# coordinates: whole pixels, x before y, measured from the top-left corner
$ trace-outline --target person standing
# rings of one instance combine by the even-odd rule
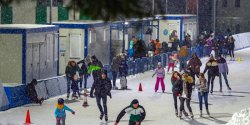
[[[81,94],[80,93],[78,84],[80,80],[77,78],[77,75],[74,75],[72,81],[71,86],[72,92],[73,90],[72,98],[74,98],[74,99],[79,97],[81,100]],[[76,95],[77,93],[78,95],[79,96]]]
[[[222,76],[223,76],[228,89],[228,90],[232,90],[231,89],[229,85],[227,77],[229,70],[228,71],[228,66],[226,61],[223,57],[222,58],[220,54],[218,58],[219,59],[217,59],[219,71],[219,76],[220,88],[220,92],[222,92]]]
[[[104,115],[105,115],[105,119],[106,123],[108,120],[108,116],[107,101],[107,97],[108,95],[111,99],[112,98],[111,96],[111,92],[110,92],[112,88],[111,80],[107,77],[107,72],[106,70],[102,70],[101,73],[101,77],[102,78],[98,77],[94,80],[93,88],[95,91],[95,93],[94,93],[96,97],[97,106],[98,106],[100,113],[100,119],[102,120]],[[102,99],[103,106],[101,105],[101,101]]]
[[[231,58],[231,61],[234,61],[235,60],[234,55],[235,44],[235,40],[231,34],[230,34],[228,38],[229,49],[229,53]]]
[[[171,67],[172,69],[172,74],[174,71],[175,64],[178,59],[177,58],[177,54],[173,54],[169,56],[168,67],[167,72],[168,74]]]
[[[114,57],[112,61],[110,69],[112,73],[112,76],[113,88],[115,90],[119,89],[118,88],[116,85],[116,81],[119,70],[119,68],[121,60],[120,56],[119,55],[115,57]]]
[[[206,66],[204,72],[203,71],[204,75],[208,70],[208,84],[207,82],[208,89],[209,91],[210,86],[210,82],[211,84],[211,88],[210,93],[212,94],[213,92],[214,80],[216,76],[219,76],[219,70],[217,61],[214,59],[213,55],[211,55],[209,60],[206,64]]]
[[[59,98],[57,103],[56,106],[55,114],[56,120],[56,125],[65,125],[66,123],[65,124],[66,116],[66,112],[64,111],[70,111],[74,116],[75,114],[75,112],[71,109],[65,105],[64,104],[64,100],[61,98]]]
[[[183,85],[181,86],[182,88],[180,92],[180,111],[179,115],[180,119],[182,117],[182,113],[184,113],[184,115],[186,114],[182,111],[184,111],[184,104],[186,100],[186,105],[189,111],[191,117],[193,120],[194,115],[193,114],[192,109],[190,105],[192,93],[193,83],[193,78],[186,73],[184,73],[182,77],[183,81]],[[186,116],[188,116],[187,114]]]
[[[159,62],[158,61],[158,65],[157,70],[156,68],[154,75],[153,73],[153,77],[156,73],[157,77],[155,87],[155,92],[157,92],[159,87],[159,83],[161,82],[162,91],[164,94],[165,88],[164,80],[165,76],[165,72],[164,68],[163,68],[161,63]]]
[[[97,56],[92,56],[91,58],[92,62],[90,64],[88,68],[88,73],[89,75],[92,71],[92,74],[94,82],[95,82],[95,80],[99,78],[100,76],[101,78],[101,71],[103,67],[103,64],[95,57]],[[94,97],[93,94],[93,89],[94,91],[93,85],[92,85],[90,93],[90,97],[94,98],[92,97]]]
[[[159,40],[160,39],[156,39],[155,46],[155,50],[154,54],[156,55],[160,54],[160,50],[161,44]]]
[[[77,63],[78,64],[82,64],[80,70],[79,69],[80,83],[80,90],[82,90],[82,85],[84,79],[84,89],[85,93],[87,90],[87,86],[88,72],[87,65],[85,61],[86,60],[82,60]]]
[[[180,94],[180,93],[182,90],[182,86],[183,82],[181,78],[181,75],[176,71],[174,71],[171,78],[172,88],[174,103],[175,113],[178,118],[179,114],[178,116],[178,110],[177,106],[178,108],[177,104],[178,106],[177,98]]]
[[[79,69],[75,62],[76,61],[69,61],[67,67],[66,65],[65,75],[66,73],[67,85],[67,100],[69,98],[70,94],[71,84],[73,77]]]
[[[127,85],[127,80],[126,76],[127,76],[128,67],[126,59],[124,55],[121,55],[121,60],[119,66],[119,73],[121,78],[120,79],[121,89],[123,90],[128,88]]]
[[[151,39],[149,44],[148,45],[148,56],[151,57],[153,56],[156,48],[155,47],[155,43],[153,39]]]
[[[178,54],[180,60],[180,64],[179,71],[180,73],[182,70],[186,71],[187,64],[188,50],[187,46],[182,46]]]
[[[134,58],[134,45],[135,37],[133,36],[131,41],[129,43],[129,47],[128,54],[129,58]]]
[[[126,113],[130,115],[129,124],[130,125],[141,125],[142,121],[144,120],[146,116],[146,112],[143,106],[139,105],[139,101],[136,99],[134,99],[129,106],[128,106],[121,111],[118,116],[116,120],[114,125],[118,125],[118,124],[121,119]]]
[[[205,78],[204,74],[202,73],[200,73],[199,78],[196,83],[196,85],[195,85],[198,90],[199,107],[200,111],[200,117],[202,117],[202,103],[203,99],[204,99],[206,110],[208,115],[210,115],[209,109],[208,106],[208,93],[209,91],[207,81]]]
[[[193,81],[195,81],[195,74],[198,78],[200,72],[200,68],[202,65],[202,63],[198,56],[197,57],[196,53],[194,53],[188,63],[187,68],[190,68],[192,73],[194,73],[190,75],[193,77]]]

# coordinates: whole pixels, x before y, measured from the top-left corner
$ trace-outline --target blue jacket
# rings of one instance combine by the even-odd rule
[[[65,105],[64,105],[61,110],[60,110],[58,106],[57,107],[55,111],[55,117],[60,117],[58,118],[66,117],[66,111],[65,113],[66,110],[71,112],[75,112],[73,110],[69,108]]]

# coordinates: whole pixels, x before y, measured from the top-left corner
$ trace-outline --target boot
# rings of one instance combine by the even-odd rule
[[[202,117],[202,110],[200,110],[200,117]]]
[[[188,117],[188,114],[184,109],[183,114],[186,116],[184,117]]]
[[[182,116],[182,111],[180,111],[179,113],[179,117],[181,120]]]
[[[100,116],[100,120],[102,120],[104,115],[102,113]]]
[[[191,111],[190,113],[191,119],[195,118],[194,117],[193,113]]]
[[[206,111],[208,116],[209,114],[210,116],[210,113],[208,109]]]
[[[108,121],[108,117],[109,116],[105,115],[105,119],[106,123]]]
[[[229,86],[228,89],[228,90],[232,90]]]
[[[222,92],[222,88],[221,87],[219,91]]]
[[[178,111],[179,110],[175,109],[175,113],[178,118]]]

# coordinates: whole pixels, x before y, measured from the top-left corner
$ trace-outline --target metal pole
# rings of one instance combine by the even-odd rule
[[[216,30],[215,32],[216,22],[216,0],[212,1],[214,2],[214,13],[213,11],[214,18],[213,23],[214,21],[213,25],[214,35],[215,37]]]
[[[123,30],[122,28],[123,34],[123,45],[122,52],[125,53],[125,20],[123,23]]]
[[[168,0],[166,0],[166,15],[167,13],[168,9],[167,11],[168,5]]]
[[[196,34],[198,37],[199,33],[199,0],[196,0],[197,7],[196,5],[197,9],[196,12],[197,10],[196,14],[197,12],[197,19],[196,17],[197,24],[196,25],[197,29],[196,33],[198,34]]]
[[[154,13],[154,8],[155,4],[154,6],[155,0],[152,0],[152,15],[154,16],[155,11]]]
[[[52,24],[52,10],[53,4],[53,0],[50,0],[50,24]]]

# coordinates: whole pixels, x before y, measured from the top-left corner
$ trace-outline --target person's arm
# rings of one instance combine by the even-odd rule
[[[74,111],[65,105],[64,104],[64,109],[71,112],[72,114],[76,113]]]
[[[119,114],[116,120],[116,123],[120,123],[119,122],[126,113],[126,109],[130,107],[129,106],[125,108],[119,113]]]
[[[79,64],[84,63],[84,59],[82,60],[81,60],[78,62],[76,63]]]
[[[57,117],[59,112],[57,108],[56,109],[54,113],[55,117]]]
[[[65,71],[66,76],[70,75],[69,74],[69,67],[67,65]]]
[[[139,115],[141,116],[139,121],[140,123],[144,120],[146,116],[146,112],[143,106],[140,106],[141,109],[142,107],[143,112]]]
[[[205,74],[207,72],[208,68],[208,66],[206,65],[204,70],[203,73]]]
[[[227,75],[229,71],[229,69],[227,63],[227,62],[224,63],[226,70]]]

